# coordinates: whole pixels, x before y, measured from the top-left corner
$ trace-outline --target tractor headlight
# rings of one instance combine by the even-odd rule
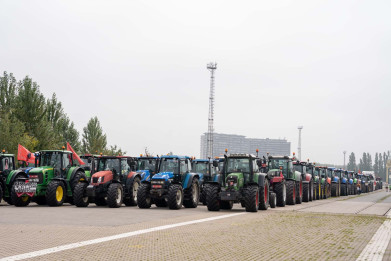
[[[97,183],[103,183],[104,181],[104,177],[99,177],[97,181]]]

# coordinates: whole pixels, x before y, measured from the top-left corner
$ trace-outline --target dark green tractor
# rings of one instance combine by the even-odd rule
[[[219,174],[215,175],[212,181],[206,182],[205,186],[207,207],[209,211],[218,211],[221,209],[232,209],[234,203],[241,203],[242,207],[245,207],[247,212],[257,212],[258,209],[265,210],[270,206],[272,208],[276,206],[276,198],[275,193],[269,191],[269,180],[266,173],[261,173],[259,168],[261,164],[261,160],[256,156],[249,154],[228,154],[230,155],[225,155],[223,171]]]
[[[20,178],[15,182],[12,189],[11,196],[15,206],[27,206],[32,201],[33,201],[40,205],[46,204],[50,206],[60,206],[65,202],[73,203],[73,193],[74,189],[79,182],[82,181],[90,180],[90,171],[78,166],[73,159],[73,155],[71,151],[61,150],[45,150],[35,154],[37,167],[30,170],[28,177]]]

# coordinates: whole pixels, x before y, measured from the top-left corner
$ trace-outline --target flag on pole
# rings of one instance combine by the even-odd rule
[[[34,164],[35,162],[35,155],[29,151],[29,150],[22,146],[23,145],[18,144],[18,151],[17,160],[19,161],[23,161],[27,163],[31,163]]]
[[[80,165],[84,165],[86,163],[84,163],[73,149],[69,143],[68,141],[67,144],[67,150],[71,151],[73,156],[73,160],[77,160]]]

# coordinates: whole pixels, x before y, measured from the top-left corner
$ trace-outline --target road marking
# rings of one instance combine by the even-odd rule
[[[387,218],[377,231],[368,244],[361,253],[357,260],[357,261],[372,260],[377,260],[381,261],[382,260],[388,245],[391,239],[391,210],[389,210],[387,214]]]
[[[89,240],[55,247],[36,251],[18,255],[12,256],[7,257],[0,259],[0,261],[22,260],[24,259],[37,257],[58,252],[91,245],[110,241],[120,239],[131,237],[138,235],[169,229],[189,225],[206,222],[232,217],[240,215],[246,214],[246,212],[242,212],[240,213],[230,214],[224,215],[208,218],[196,220],[189,221],[173,224],[156,227],[126,233]]]

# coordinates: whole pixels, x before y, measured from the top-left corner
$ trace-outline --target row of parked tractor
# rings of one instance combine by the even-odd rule
[[[8,204],[20,207],[29,205],[32,201],[39,205],[60,206],[67,202],[78,207],[87,207],[90,203],[117,208],[123,205],[149,209],[153,203],[158,207],[168,207],[172,209],[179,209],[183,206],[187,208],[196,208],[200,203],[207,206],[208,211],[218,211],[222,209],[231,209],[234,203],[238,203],[249,212],[298,204],[305,202],[369,192],[382,188],[381,181],[375,179],[374,175],[358,173],[330,167],[320,166],[308,161],[300,161],[294,156],[278,156],[258,157],[258,151],[254,154],[230,154],[226,151],[224,157],[212,159],[196,159],[191,157],[170,155],[157,157],[142,154],[138,157],[121,156],[87,155],[79,156],[71,149],[45,150],[34,153],[34,163],[19,169],[15,169],[15,158],[13,154],[0,153],[0,203],[3,198]]]

